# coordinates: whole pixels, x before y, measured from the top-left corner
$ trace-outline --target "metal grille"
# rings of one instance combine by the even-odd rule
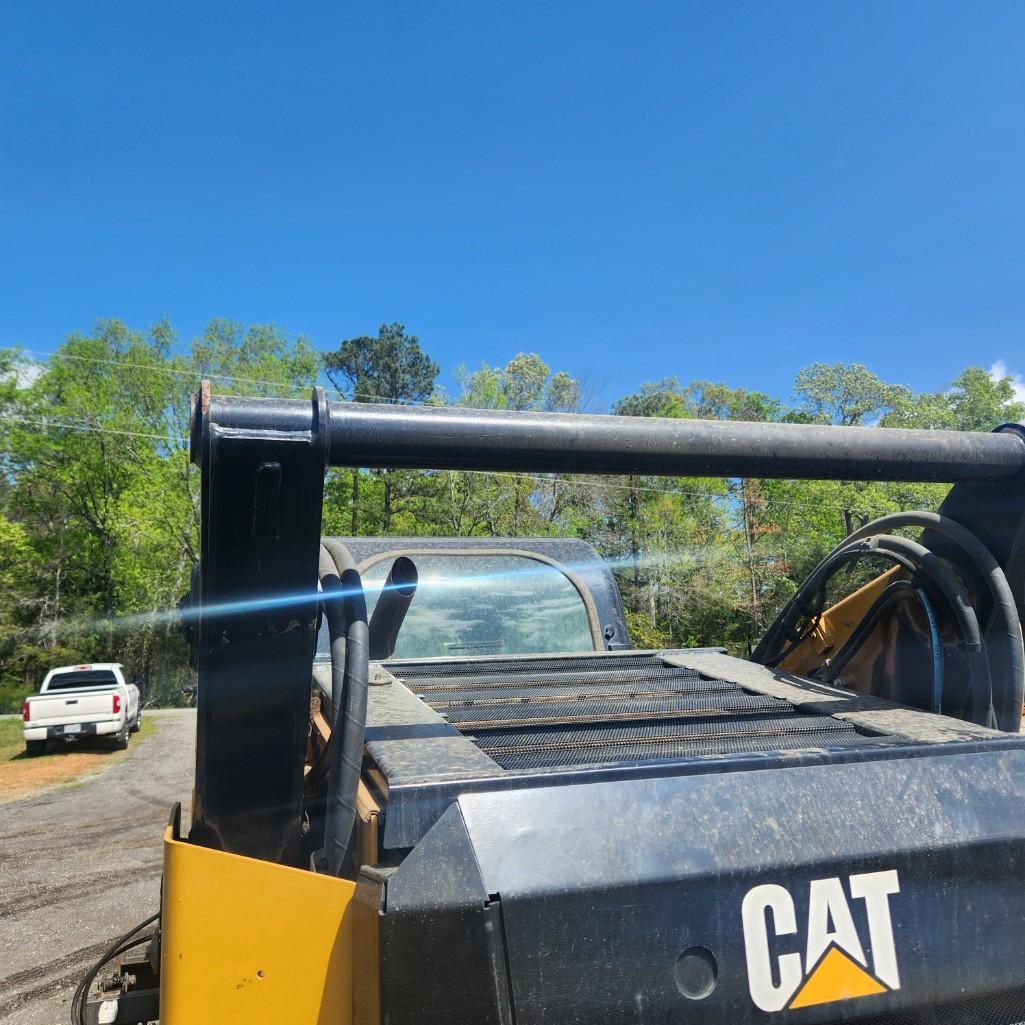
[[[577,696],[559,693],[557,700],[536,700],[530,697],[495,703],[488,702],[432,703],[433,707],[444,714],[452,724],[463,730],[497,729],[505,727],[516,728],[535,725],[617,722],[658,719],[665,721],[692,718],[708,718],[773,711],[779,708],[780,702],[774,699],[720,691],[708,696],[685,697],[652,693],[619,695],[605,693],[596,695]]]
[[[600,655],[476,662],[391,663],[390,670],[504,768],[519,769],[651,760],[703,755],[812,748],[868,747],[888,743],[886,738],[862,736],[850,723],[827,716],[801,714],[785,701],[746,691],[734,682],[704,677],[692,670],[671,666],[652,655],[610,656]]]

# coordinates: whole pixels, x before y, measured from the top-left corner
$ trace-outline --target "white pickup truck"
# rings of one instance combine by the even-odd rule
[[[67,741],[104,736],[109,737],[116,749],[126,749],[130,732],[138,732],[141,720],[140,692],[137,686],[125,680],[122,666],[113,662],[55,668],[46,675],[38,693],[26,699],[23,706],[24,738],[28,755],[44,754],[47,741],[60,739]]]

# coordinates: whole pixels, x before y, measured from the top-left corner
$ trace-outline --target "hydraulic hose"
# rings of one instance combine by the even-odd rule
[[[983,725],[998,725],[993,703],[991,671],[985,644],[975,611],[964,588],[950,567],[938,556],[917,542],[900,537],[882,534],[870,534],[871,524],[843,541],[817,567],[779,615],[753,655],[754,660],[773,667],[806,636],[814,620],[811,613],[821,607],[821,596],[828,581],[844,564],[874,555],[896,562],[921,580],[929,580],[943,597],[957,625],[961,648],[968,665],[972,700],[971,719]],[[803,632],[793,626],[798,617],[803,617],[807,623]],[[780,652],[780,640],[783,635],[791,637],[791,643]]]
[[[369,623],[370,649],[370,658],[375,661],[388,660],[394,653],[399,631],[417,590],[418,576],[416,567],[412,560],[400,555],[393,563],[379,597]]]
[[[905,580],[897,580],[887,586],[870,607],[850,636],[829,662],[827,671],[821,674],[823,681],[831,683],[837,679],[851,659],[855,656],[886,614],[895,605],[912,597],[914,590],[913,583]]]
[[[332,702],[334,713],[330,743],[330,765],[326,807],[325,844],[328,872],[334,876],[344,873],[356,812],[356,796],[360,777],[365,736],[369,663],[369,635],[365,598],[359,574],[352,564],[340,569],[332,553],[321,547],[321,583],[324,594],[323,604],[330,637],[332,670]]]
[[[851,544],[843,543],[832,551],[813,571],[785,606],[752,654],[752,660],[773,668],[806,639],[815,620],[821,612],[825,597],[825,588],[831,578],[846,565],[869,556],[877,556],[896,563],[913,574],[917,568],[913,560],[898,551],[882,551],[868,541],[862,540]],[[799,616],[806,620],[805,630],[799,630],[791,624]],[[779,651],[780,634],[787,636],[791,643]]]
[[[897,580],[887,586],[874,602],[846,642],[829,662],[827,671],[820,677],[826,682],[832,683],[838,679],[846,666],[855,656],[889,611],[897,604],[915,598],[923,609],[929,630],[933,669],[932,711],[939,714],[942,708],[943,674],[943,653],[938,621],[933,605],[924,589],[911,581]]]
[[[991,619],[994,648],[1002,651],[1004,686],[995,689],[993,696],[994,710],[999,728],[1015,732],[1019,728],[1022,707],[1025,702],[1025,658],[1021,624],[1016,603],[1002,568],[984,543],[970,531],[950,517],[938,513],[909,511],[887,515],[872,522],[851,535],[851,539],[910,526],[919,527],[942,535],[961,549],[987,585],[993,602]]]
[[[870,537],[857,539],[840,548],[840,556],[854,546],[865,545],[872,551],[900,556],[912,564],[920,576],[930,580],[943,596],[957,624],[961,647],[969,667],[971,685],[971,721],[992,727],[997,723],[993,709],[991,672],[977,616],[963,587],[951,568],[942,559],[917,542],[894,535],[875,535]]]
[[[924,588],[916,587],[915,595],[922,607],[927,620],[930,632],[930,640],[933,663],[933,704],[932,711],[937,714],[941,714],[942,710],[943,676],[943,655],[942,644],[938,621],[934,608]]]
[[[117,940],[107,948],[99,959],[79,982],[73,994],[70,1007],[71,1025],[87,1025],[88,1019],[86,1008],[90,988],[104,966],[119,956],[151,939],[151,934],[139,935],[146,927],[160,920],[160,911],[147,918]]]

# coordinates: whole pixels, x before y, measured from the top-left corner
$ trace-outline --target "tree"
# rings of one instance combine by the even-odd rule
[[[386,402],[404,404],[423,402],[431,397],[440,368],[421,348],[417,335],[407,335],[403,324],[381,324],[377,337],[362,336],[343,341],[335,352],[323,354],[323,366],[330,381],[341,391],[348,391],[353,402]]]
[[[1012,379],[1006,375],[998,376],[979,367],[970,367],[963,371],[949,387],[938,392],[915,395],[909,394],[883,420],[884,426],[977,431],[989,431],[1006,422],[1017,422],[1025,419],[1025,403],[1017,399]]]
[[[816,422],[850,426],[858,426],[879,421],[909,399],[910,392],[902,386],[887,384],[861,364],[815,363],[797,373],[795,392],[799,400],[799,409]]]
[[[525,411],[571,412],[579,408],[580,383],[565,372],[552,373],[550,366],[537,354],[520,352],[501,369],[482,364],[480,369],[471,374],[461,365],[454,374],[462,389],[460,405],[474,408]],[[503,479],[511,482],[511,521],[508,529],[515,537],[523,534],[529,522],[537,523],[536,513],[543,508],[547,510],[543,531],[548,532],[564,508],[566,499],[571,492],[556,475],[537,476],[531,480],[522,475],[514,475]],[[465,475],[461,487],[470,492],[495,491],[493,501],[503,494],[500,478],[489,475],[475,485]]]
[[[614,415],[647,417],[680,418],[691,415],[684,401],[678,380],[674,377],[667,377],[658,382],[643,384],[638,391],[619,400],[613,406]]]
[[[377,337],[362,336],[343,341],[336,351],[322,356],[325,374],[340,392],[349,392],[353,402],[421,403],[432,396],[440,367],[421,349],[417,335],[407,335],[403,324],[381,324]],[[351,485],[351,534],[359,534],[359,503],[360,469],[352,470]],[[384,532],[391,528],[393,486],[391,475],[386,472],[384,476]]]
[[[528,411],[572,412],[579,408],[580,394],[580,382],[564,372],[552,373],[550,367],[538,354],[520,352],[502,368],[493,368],[484,363],[477,372],[469,373],[463,365],[456,369],[455,376],[462,389],[459,404],[471,408]]]
[[[698,380],[681,391],[681,399],[690,415],[700,419],[722,419],[742,421],[767,422],[777,420],[782,412],[782,403],[761,392],[730,388],[725,384]]]
[[[356,401],[436,402],[437,366],[400,324],[382,325],[377,337],[353,338],[322,357],[307,340],[266,325],[246,326],[217,318],[185,345],[166,322],[138,332],[117,321],[102,321],[91,333],[70,335],[46,363],[36,365],[11,349],[0,352],[0,704],[12,709],[41,672],[52,665],[114,657],[153,680],[152,697],[170,701],[190,670],[169,610],[185,590],[198,553],[199,507],[198,470],[188,462],[189,399],[203,376],[221,393],[285,396],[307,394],[322,372]],[[773,480],[730,481],[636,476],[613,481],[555,475],[404,471],[387,474],[331,471],[326,482],[324,531],[452,535],[546,535],[586,537],[610,560],[619,577],[634,642],[643,645],[723,644],[742,653],[810,569],[852,528],[888,511],[936,507],[946,491],[941,485]],[[863,367],[817,363],[798,374],[793,403],[723,383],[663,378],[619,399],[617,415],[842,424],[878,429],[892,426],[984,430],[1025,416],[1011,378],[970,367],[943,390],[921,393],[886,383]],[[519,353],[503,366],[456,371],[462,405],[499,410],[572,411],[580,408],[580,382],[533,353]]]

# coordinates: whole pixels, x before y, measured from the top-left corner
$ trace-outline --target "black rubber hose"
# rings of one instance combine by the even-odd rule
[[[344,872],[356,813],[356,797],[361,770],[365,735],[369,663],[369,636],[365,598],[359,573],[349,566],[339,571],[331,555],[321,548],[321,583],[324,594],[323,602],[331,641],[333,722],[332,728],[325,831],[325,849],[329,874],[340,875]]]
[[[369,624],[370,644],[370,658],[375,661],[382,661],[391,658],[395,650],[398,634],[410,605],[415,595],[418,583],[418,575],[416,567],[412,560],[400,555],[393,563],[379,597]]]
[[[819,677],[826,682],[833,683],[842,670],[860,649],[878,625],[882,618],[894,604],[914,597],[914,584],[910,581],[898,580],[889,584],[875,600],[849,637],[829,662],[827,671]]]
[[[149,934],[135,938],[143,929],[160,919],[160,911],[149,917],[111,944],[101,957],[80,981],[74,991],[70,1006],[70,1015],[71,1025],[87,1025],[85,1010],[90,988],[104,966],[118,956],[151,939]]]
[[[900,552],[917,561],[920,575],[932,580],[941,592],[957,622],[962,641],[962,648],[968,661],[971,690],[972,721],[984,726],[995,727],[997,722],[993,704],[992,680],[989,661],[977,616],[960,581],[946,562],[917,542],[891,535],[878,535],[868,540],[880,550]]]
[[[345,660],[347,627],[344,605],[340,598],[330,602],[321,601],[321,607],[328,624],[331,682],[330,702],[331,734],[311,767],[306,779],[306,784],[318,784],[327,773],[331,757],[336,711],[345,696]],[[345,569],[356,569],[356,563],[346,545],[337,539],[324,539],[321,544],[319,571],[322,590],[325,576],[329,578],[328,587],[332,587],[340,572]]]
[[[919,572],[931,579],[943,595],[957,623],[972,682],[972,720],[983,725],[995,725],[990,670],[976,615],[960,582],[946,563],[919,543],[902,538],[883,535],[846,540],[831,552],[812,573],[777,619],[773,629],[752,657],[770,667],[778,664],[784,654],[774,655],[770,646],[796,611],[803,613],[840,568],[848,562],[875,555],[894,561],[912,572]]]
[[[805,640],[824,603],[825,588],[831,578],[845,566],[862,558],[874,556],[896,563],[913,574],[917,567],[912,559],[900,553],[880,550],[867,541],[862,540],[853,544],[836,548],[818,565],[783,609],[751,656],[752,660],[772,668]],[[796,611],[808,621],[804,631],[799,631],[790,625]],[[779,651],[778,640],[781,633],[789,633],[791,640],[789,645]]]
[[[953,519],[938,513],[913,511],[887,515],[868,524],[851,535],[852,539],[867,534],[877,534],[904,527],[920,527],[944,536],[964,552],[988,586],[993,602],[994,633],[996,642],[1004,652],[1004,666],[1007,678],[1006,685],[995,689],[993,697],[994,709],[999,728],[1016,733],[1020,728],[1022,707],[1025,702],[1025,652],[1020,619],[1016,603],[1002,568],[985,544],[969,530]]]

